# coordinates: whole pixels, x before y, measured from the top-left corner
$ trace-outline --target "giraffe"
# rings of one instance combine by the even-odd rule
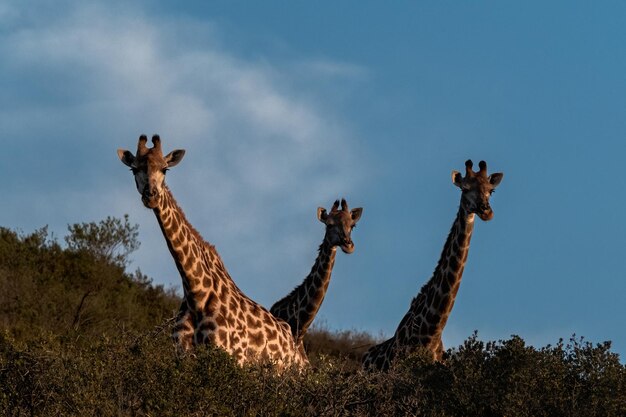
[[[275,317],[268,311],[245,295],[232,280],[214,246],[206,242],[189,222],[164,181],[166,171],[179,163],[185,154],[185,150],[175,150],[164,156],[162,152],[160,136],[156,135],[152,137],[153,148],[146,147],[147,137],[143,135],[139,138],[136,156],[127,150],[119,149],[118,155],[122,162],[131,168],[143,205],[153,211],[182,280],[184,292],[184,299],[178,314],[173,336],[182,349],[189,349],[192,345],[213,344],[225,350],[240,364],[260,360],[270,360],[281,368],[292,365],[302,367],[308,363],[307,359],[297,348],[289,324]]]
[[[452,309],[459,288],[467,258],[476,214],[483,221],[492,220],[493,212],[489,203],[490,197],[503,178],[503,173],[487,174],[487,164],[483,161],[479,162],[479,172],[472,171],[472,160],[465,162],[466,172],[465,178],[457,171],[452,171],[452,182],[461,189],[461,202],[456,217],[446,241],[440,258],[432,276],[412,301],[410,307],[391,338],[371,348],[364,354],[362,362],[365,369],[388,370],[396,354],[422,346],[431,352],[434,359],[440,361],[443,353],[442,333]]]
[[[351,232],[362,215],[362,208],[349,209],[346,200],[341,199],[341,210],[339,210],[339,200],[335,201],[329,213],[324,208],[318,207],[317,214],[318,220],[326,225],[326,229],[323,241],[319,248],[318,256],[309,274],[300,285],[295,288],[292,292],[277,302],[270,308],[270,312],[275,316],[287,322],[290,326],[297,345],[300,350],[304,351],[303,340],[304,335],[313,321],[324,299],[329,284],[338,245],[344,253],[351,254],[354,250],[354,244],[351,238]]]

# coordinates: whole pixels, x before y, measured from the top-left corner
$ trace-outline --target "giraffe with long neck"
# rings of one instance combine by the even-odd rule
[[[405,353],[420,346],[425,348],[431,352],[435,360],[441,360],[443,352],[442,333],[452,309],[458,292],[469,250],[476,215],[484,221],[492,220],[493,212],[489,203],[490,197],[503,178],[503,173],[487,174],[487,164],[483,161],[479,162],[479,172],[472,171],[472,160],[465,162],[466,172],[465,178],[457,171],[453,171],[452,176],[453,183],[461,189],[461,200],[457,214],[432,277],[421,289],[418,295],[412,300],[409,310],[405,315],[391,338],[369,349],[365,354],[362,361],[365,369],[388,370],[394,358],[401,352]]]
[[[232,280],[214,246],[206,243],[189,222],[164,182],[166,171],[179,163],[185,154],[185,150],[176,150],[163,157],[160,138],[156,135],[152,137],[153,148],[146,147],[147,137],[143,134],[139,139],[136,156],[127,150],[118,149],[118,155],[123,163],[131,168],[144,206],[153,211],[183,282],[184,296],[173,335],[184,350],[199,344],[212,344],[222,348],[237,360],[239,364],[260,360],[269,360],[281,367],[290,365],[305,366],[309,361],[298,349],[288,324],[272,315],[268,311],[245,295]]]
[[[309,274],[300,285],[296,287],[293,291],[273,305],[270,310],[273,315],[287,322],[299,348],[304,350],[303,339],[305,334],[318,312],[325,297],[331,277],[336,255],[337,247],[341,247],[343,252],[349,254],[354,251],[354,244],[351,238],[351,232],[362,215],[362,208],[349,209],[346,200],[341,199],[341,209],[339,209],[339,199],[333,205],[329,213],[324,208],[319,207],[317,213],[318,220],[326,225],[326,229],[323,241],[319,248],[318,256]]]

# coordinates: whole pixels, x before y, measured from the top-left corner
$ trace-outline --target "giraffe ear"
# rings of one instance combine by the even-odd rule
[[[317,212],[317,214],[318,220],[324,223],[325,223],[326,220],[328,216],[327,217],[327,212],[325,208],[321,207],[318,207]]]
[[[460,188],[462,187],[462,175],[459,171],[453,170],[452,173],[452,180],[453,184]]]
[[[130,167],[132,167],[133,162],[135,161],[135,157],[134,156],[130,151],[122,149],[118,149],[117,152],[120,159],[124,164]]]
[[[351,215],[352,219],[356,224],[360,218],[362,214],[363,208],[359,207],[351,210]]]
[[[489,176],[489,181],[490,183],[494,188],[498,186],[501,181],[503,177],[503,173],[494,173]]]
[[[172,167],[178,164],[183,158],[185,154],[185,150],[178,149],[171,152],[167,155],[166,154],[165,158],[166,163],[167,161],[168,167]]]

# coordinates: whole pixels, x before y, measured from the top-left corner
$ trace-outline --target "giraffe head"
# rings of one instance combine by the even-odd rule
[[[325,238],[329,241],[332,246],[340,246],[343,252],[348,254],[354,252],[354,244],[351,238],[351,232],[360,218],[362,213],[362,208],[349,209],[346,201],[342,198],[341,203],[341,209],[338,208],[340,204],[339,200],[335,201],[329,213],[324,208],[319,207],[317,211],[318,219],[326,225],[326,234]]]
[[[466,168],[466,174],[464,178],[461,173],[457,171],[452,172],[452,182],[461,189],[462,193],[461,202],[461,206],[466,212],[477,214],[484,222],[493,218],[493,212],[489,203],[490,197],[503,178],[503,173],[494,173],[487,176],[487,166],[485,161],[480,161],[479,166],[479,172],[472,171],[473,164],[471,160],[467,160],[465,164]]]
[[[138,142],[137,155],[133,155],[130,151],[122,149],[118,149],[118,155],[121,161],[126,165],[130,167],[135,179],[137,189],[141,196],[143,204],[148,208],[154,208],[158,205],[159,198],[162,193],[166,171],[180,162],[185,154],[185,150],[175,150],[163,157],[160,138],[157,134],[152,137],[153,148],[146,147],[147,139],[146,135],[141,135]]]

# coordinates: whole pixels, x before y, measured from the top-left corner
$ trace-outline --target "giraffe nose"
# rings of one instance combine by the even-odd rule
[[[344,238],[342,243],[341,248],[344,253],[352,253],[354,250],[354,245],[351,239],[349,238]]]
[[[156,187],[154,187],[146,186],[142,194],[144,198],[154,198],[157,194],[157,192]]]
[[[483,204],[480,206],[480,210],[478,214],[480,218],[484,221],[492,220],[493,216],[493,212],[489,204]]]

